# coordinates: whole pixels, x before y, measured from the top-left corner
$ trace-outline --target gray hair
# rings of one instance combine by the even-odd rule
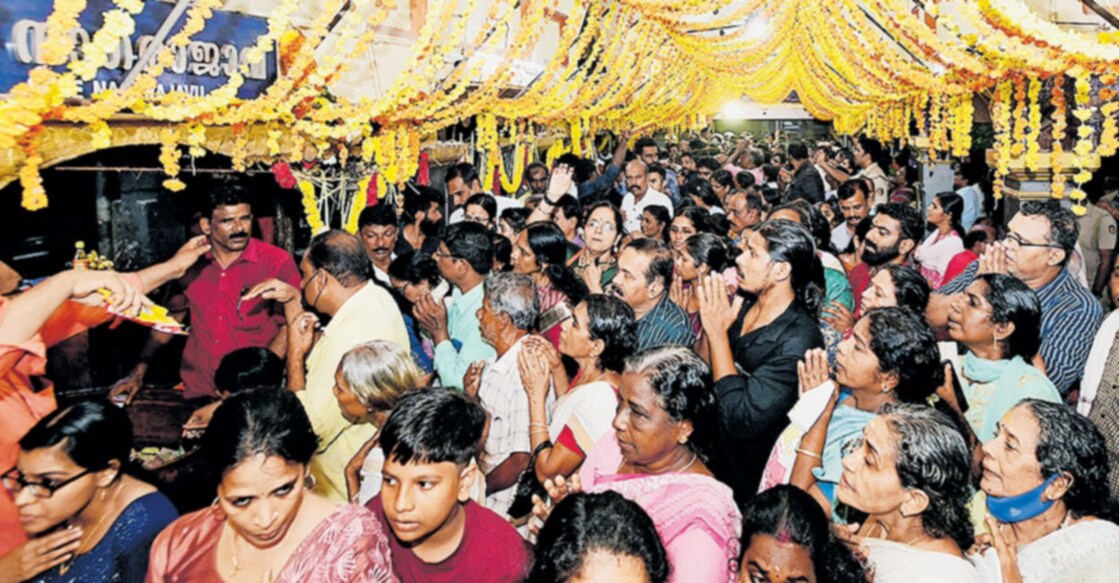
[[[926,405],[899,403],[891,403],[883,406],[878,413],[888,424],[895,437],[896,457],[895,466],[902,488],[922,490],[930,500],[921,515],[922,527],[930,536],[951,538],[964,550],[973,544],[973,533],[966,505],[973,493],[969,483],[971,455],[966,442],[957,427],[947,415]]]
[[[342,357],[339,367],[343,378],[359,401],[369,410],[390,411],[405,392],[421,387],[422,374],[415,364],[409,351],[393,342],[382,340],[377,340],[354,346]]]
[[[504,313],[508,315],[515,328],[522,330],[530,330],[535,326],[539,313],[539,305],[535,287],[530,275],[502,272],[491,275],[484,283],[484,289],[485,297],[489,302],[491,310],[496,314]]]

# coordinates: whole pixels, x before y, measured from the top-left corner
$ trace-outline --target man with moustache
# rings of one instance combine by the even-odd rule
[[[178,282],[184,291],[167,303],[173,314],[182,321],[189,314],[190,331],[182,354],[181,375],[185,399],[217,397],[213,382],[214,373],[222,357],[236,349],[251,347],[266,347],[281,356],[285,354],[287,337],[283,308],[272,301],[257,299],[241,302],[242,294],[263,281],[274,278],[298,287],[300,283],[299,271],[290,255],[284,250],[251,237],[253,215],[247,190],[228,184],[211,193],[208,206],[199,222],[202,233],[208,237],[211,248]],[[150,360],[171,338],[170,334],[153,331],[132,371],[114,385],[109,397],[125,396],[125,402],[130,402],[140,388]]]
[[[752,191],[734,190],[725,198],[725,210],[730,227],[729,238],[737,245],[743,238],[745,232],[765,220],[766,214],[764,199],[758,194]]]
[[[840,209],[844,222],[834,228],[831,234],[831,241],[836,250],[841,253],[847,248],[854,236],[856,227],[862,219],[868,216],[870,207],[870,193],[865,182],[858,179],[844,181],[839,187],[837,193]]]
[[[388,205],[381,204],[374,206],[369,206],[362,210],[358,219],[358,235],[367,256],[372,264],[374,277],[379,281],[387,286],[391,286],[388,274],[389,265],[396,256],[394,250],[397,246],[399,231],[396,214],[393,208]]]
[[[635,159],[627,164],[625,170],[625,181],[627,192],[623,199],[621,207],[626,232],[639,231],[642,211],[647,207],[653,205],[659,205],[668,209],[671,218],[674,207],[669,197],[663,193],[651,189],[648,185],[648,173],[646,164],[639,159]]]

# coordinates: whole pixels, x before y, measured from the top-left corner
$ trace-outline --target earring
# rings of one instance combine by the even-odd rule
[[[681,445],[685,445],[687,443],[687,439],[686,437],[678,439],[678,443]]]
[[[315,477],[311,474],[309,474],[305,477],[304,484],[305,489],[313,491],[316,488],[317,484]]]

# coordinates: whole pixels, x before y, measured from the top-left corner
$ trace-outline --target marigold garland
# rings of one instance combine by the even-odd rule
[[[1050,96],[1050,102],[1054,109],[1052,114],[1050,167],[1052,172],[1051,191],[1051,196],[1058,199],[1064,197],[1066,179],[1063,172],[1064,141],[1067,125],[1067,107],[1064,83],[1065,83],[1065,75],[1058,75],[1053,78]]]
[[[315,189],[313,184],[308,180],[303,180],[298,182],[298,188],[302,194],[302,203],[306,219],[311,230],[312,234],[319,234],[325,227],[315,196]]]
[[[574,0],[563,7],[567,20],[541,74],[520,91],[507,91],[516,63],[538,51],[547,12],[561,8],[557,0],[524,3],[497,0],[474,18],[476,0],[428,0],[429,12],[403,71],[385,92],[373,99],[325,98],[333,80],[348,68],[351,57],[375,42],[376,28],[400,0],[353,0],[351,10],[340,10],[346,0],[327,0],[302,29],[299,43],[289,43],[299,0],[283,0],[268,16],[268,32],[246,51],[225,84],[201,98],[175,92],[151,97],[159,76],[205,24],[223,0],[197,0],[188,11],[185,23],[131,88],[96,95],[90,104],[68,105],[64,100],[76,96],[77,79],[89,79],[105,64],[109,47],[132,34],[143,0],[115,0],[101,27],[65,70],[38,66],[0,105],[0,148],[22,147],[25,135],[49,120],[85,123],[96,148],[112,146],[111,115],[128,108],[151,119],[181,124],[191,129],[178,137],[194,156],[203,155],[207,127],[268,124],[268,155],[300,162],[306,157],[335,156],[344,165],[351,151],[377,163],[379,179],[398,186],[419,170],[419,139],[465,118],[490,115],[512,129],[532,122],[544,133],[568,135],[547,150],[549,165],[566,147],[583,156],[596,130],[634,128],[694,129],[730,99],[744,94],[762,102],[778,102],[795,90],[807,111],[845,133],[865,132],[886,141],[906,142],[913,124],[928,137],[932,150],[960,156],[970,150],[971,96],[1010,83],[1001,105],[991,106],[996,130],[997,192],[1013,158],[1032,170],[1040,169],[1042,115],[1039,102],[1042,80],[1067,73],[1076,86],[1075,184],[1083,186],[1102,156],[1119,150],[1119,121],[1113,72],[1119,64],[1119,35],[1068,31],[1036,15],[1020,0],[981,0],[952,3],[953,11],[928,2],[921,7],[936,27],[929,27],[909,0],[745,1],[725,10],[725,0],[624,0],[608,3]],[[57,0],[45,26],[42,61],[58,68],[73,51],[72,30],[87,2],[80,0]],[[288,71],[260,97],[240,103],[235,97],[249,70],[277,40],[287,52]],[[481,171],[495,170],[502,190],[518,184],[521,140],[513,139],[513,176],[507,175],[496,136],[486,136]],[[235,131],[234,168],[245,167],[247,135]],[[25,154],[30,199],[41,196],[32,177],[43,162]],[[731,24],[765,17],[771,33],[755,37],[749,27]],[[710,27],[729,27],[718,34],[693,31],[699,14]],[[1050,158],[1052,168],[1059,171],[1064,148],[1057,143]],[[178,153],[178,146],[164,143],[160,154]],[[511,57],[494,62],[487,56],[504,52]],[[1062,194],[1055,175],[1053,195]],[[327,35],[337,13],[342,17]]]

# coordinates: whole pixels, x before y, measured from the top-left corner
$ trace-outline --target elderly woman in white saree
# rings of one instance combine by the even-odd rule
[[[1000,421],[995,438],[983,445],[983,474],[980,486],[986,496],[988,534],[979,536],[978,552],[972,559],[988,581],[1006,583],[1109,583],[1119,580],[1119,526],[1099,516],[1109,508],[1108,459],[1103,437],[1091,422],[1065,405],[1026,399],[1009,411]]]
[[[839,501],[868,515],[859,532],[861,545],[874,571],[874,583],[980,583],[982,579],[963,553],[973,542],[972,530],[965,506],[972,493],[968,482],[970,453],[962,436],[947,416],[925,405],[887,403],[865,427],[861,444],[843,459],[843,470],[836,493]]]

